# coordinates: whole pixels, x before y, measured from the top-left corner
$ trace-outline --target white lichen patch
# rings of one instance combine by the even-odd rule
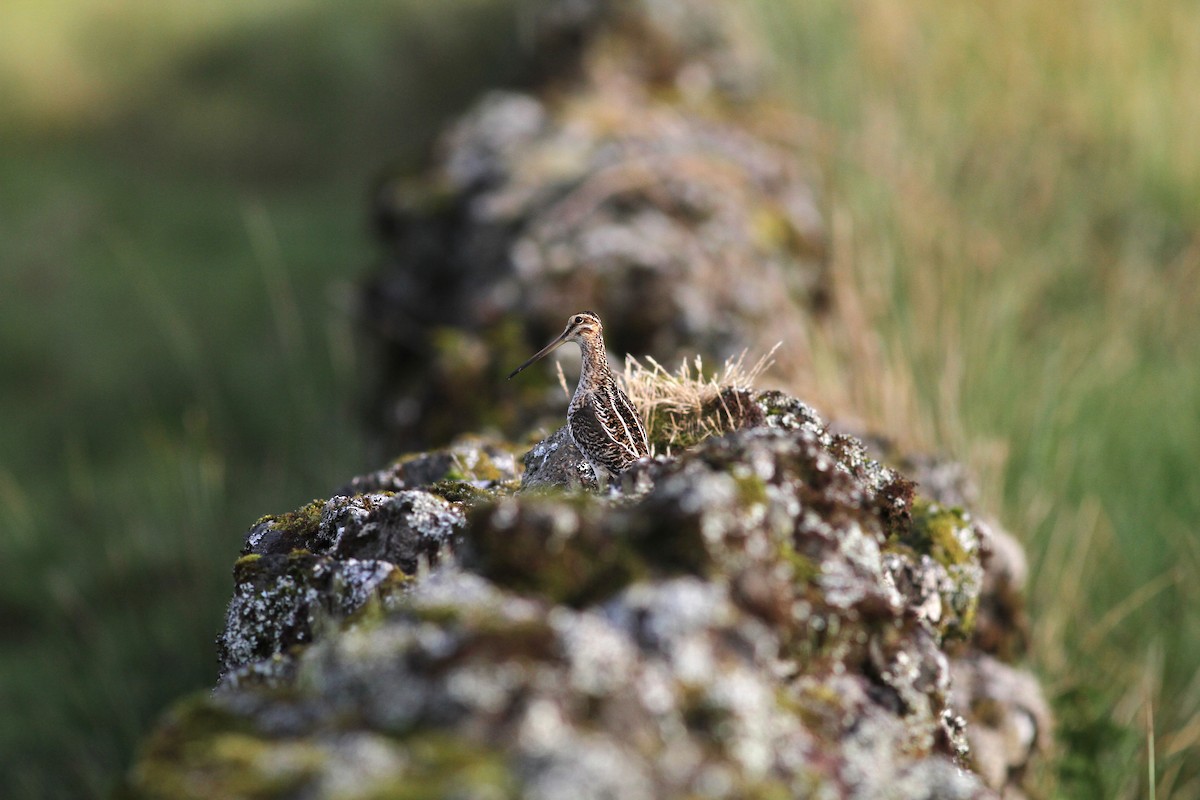
[[[884,571],[882,557],[878,542],[855,523],[837,531],[837,556],[823,561],[817,581],[823,590],[826,603],[833,607],[847,609],[856,606],[869,596],[882,595],[890,605],[898,610],[902,607],[902,600],[890,582],[883,579]]]
[[[465,524],[465,515],[463,509],[424,491],[406,491],[397,493],[386,502],[385,508],[400,513],[404,524],[416,532],[422,537],[438,542],[447,542]]]
[[[694,578],[684,577],[653,584],[634,584],[605,606],[605,614],[615,625],[644,646],[666,654],[691,636],[730,624],[734,621],[734,613],[726,587]]]
[[[450,671],[445,678],[445,693],[446,699],[468,713],[483,715],[500,713],[508,707],[520,688],[529,681],[529,668],[511,661],[499,664],[468,664]]]
[[[553,748],[518,760],[518,771],[523,780],[523,796],[529,800],[559,800],[570,797],[574,800],[653,800],[656,796],[655,785],[649,774],[650,765],[608,737],[575,733],[572,729],[565,729]]]
[[[386,561],[364,560],[349,558],[336,564],[332,571],[330,589],[339,599],[339,609],[344,616],[361,607],[370,599],[380,586],[397,572],[396,566]]]
[[[383,794],[404,775],[411,762],[410,756],[400,744],[384,736],[358,732],[341,734],[318,742],[327,757],[324,762],[327,766],[320,772],[315,796],[334,798],[341,800],[370,800]]]
[[[366,494],[349,497],[335,497],[326,502],[322,510],[318,531],[319,540],[330,549],[335,549],[341,544],[342,538],[347,531],[358,531],[363,529],[378,507],[387,502],[389,496],[381,494]]]
[[[279,643],[288,632],[302,631],[309,621],[310,607],[320,596],[312,587],[299,587],[292,575],[281,575],[260,589],[250,582],[239,583],[227,611],[225,631],[222,640],[226,668],[238,667],[262,658],[269,658],[279,652]]]
[[[579,613],[556,607],[549,616],[548,621],[560,639],[562,649],[569,661],[569,678],[571,687],[584,695],[597,696],[608,695],[629,682],[636,659],[635,647],[629,636],[603,616],[595,613]]]

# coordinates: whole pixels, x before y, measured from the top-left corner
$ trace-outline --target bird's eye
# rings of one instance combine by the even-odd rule
[[[582,316],[576,316],[573,320],[573,324],[580,324],[584,321],[583,320]]]

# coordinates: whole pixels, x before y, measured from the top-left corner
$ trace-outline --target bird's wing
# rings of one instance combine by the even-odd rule
[[[628,439],[634,446],[636,457],[649,456],[648,434],[637,410],[623,390],[614,384],[610,386],[611,404],[622,422],[628,435]]]
[[[641,440],[637,431],[630,431],[628,423],[624,422],[607,392],[601,391],[584,402],[572,408],[568,416],[569,432],[578,447],[591,460],[598,463],[613,474],[620,474],[642,455],[638,450]],[[644,430],[640,435],[644,438]]]

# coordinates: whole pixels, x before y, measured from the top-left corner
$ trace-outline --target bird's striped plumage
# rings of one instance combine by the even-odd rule
[[[571,316],[565,331],[553,342],[512,373],[513,375],[567,341],[574,341],[579,344],[582,356],[582,366],[580,379],[568,409],[568,431],[573,442],[591,465],[599,483],[604,486],[610,476],[618,476],[641,458],[650,455],[646,431],[637,410],[618,384],[607,361],[600,319],[590,311]]]

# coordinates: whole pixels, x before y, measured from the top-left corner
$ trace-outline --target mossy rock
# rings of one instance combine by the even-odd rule
[[[421,731],[399,738],[365,734],[298,738],[268,734],[240,715],[224,710],[219,700],[198,696],[178,705],[143,747],[139,760],[115,796],[119,800],[263,800],[267,798],[318,797],[386,798],[390,800],[425,800],[429,798],[518,798],[517,783],[506,757],[498,750],[443,731]],[[330,774],[345,769],[346,778],[331,782]]]
[[[143,746],[138,760],[117,797],[126,800],[209,800],[216,797],[243,800],[294,796],[319,773],[328,758],[313,743],[305,741],[279,742],[258,735],[252,722],[245,717],[221,708],[206,694],[195,696],[176,705]]]
[[[316,499],[293,511],[281,514],[265,516],[259,519],[247,534],[245,546],[242,551],[242,555],[273,553],[285,553],[298,548],[309,548],[318,531],[326,501],[321,499]]]
[[[469,525],[465,558],[480,573],[500,586],[519,592],[528,592],[572,606],[580,606],[599,600],[652,573],[653,568],[635,539],[604,524],[605,511],[596,499],[582,494],[569,497],[528,497],[519,502],[507,499],[478,511]]]
[[[966,652],[980,592],[981,528],[964,512],[914,497],[907,479],[870,458],[861,443],[831,431],[798,400],[769,398],[760,406],[766,423],[701,441],[674,457],[640,462],[614,494],[563,488],[512,494],[512,486],[450,470],[426,488],[335,498],[325,505],[308,545],[282,553],[251,553],[238,560],[231,629],[249,632],[212,701],[218,728],[227,712],[240,719],[187,749],[168,736],[150,750],[135,775],[141,798],[204,778],[215,791],[248,791],[265,798],[322,797],[346,764],[383,764],[355,797],[482,796],[574,796],[583,784],[622,797],[692,797],[712,792],[686,769],[662,770],[663,760],[697,758],[693,768],[726,774],[722,798],[804,795],[877,796],[928,767],[929,792],[944,797],[989,798],[968,772],[960,713],[971,713],[972,702],[950,706],[948,657]],[[977,708],[1006,721],[1003,703],[990,699]],[[170,758],[181,762],[186,777],[156,773]],[[280,766],[269,776],[258,774],[277,754]],[[437,557],[411,557],[419,543]]]
[[[918,498],[911,508],[912,526],[910,534],[901,538],[913,546],[918,553],[928,554],[944,566],[949,567],[965,564],[975,554],[963,540],[963,533],[969,531],[970,523],[965,511],[957,507],[946,507],[931,501]]]

